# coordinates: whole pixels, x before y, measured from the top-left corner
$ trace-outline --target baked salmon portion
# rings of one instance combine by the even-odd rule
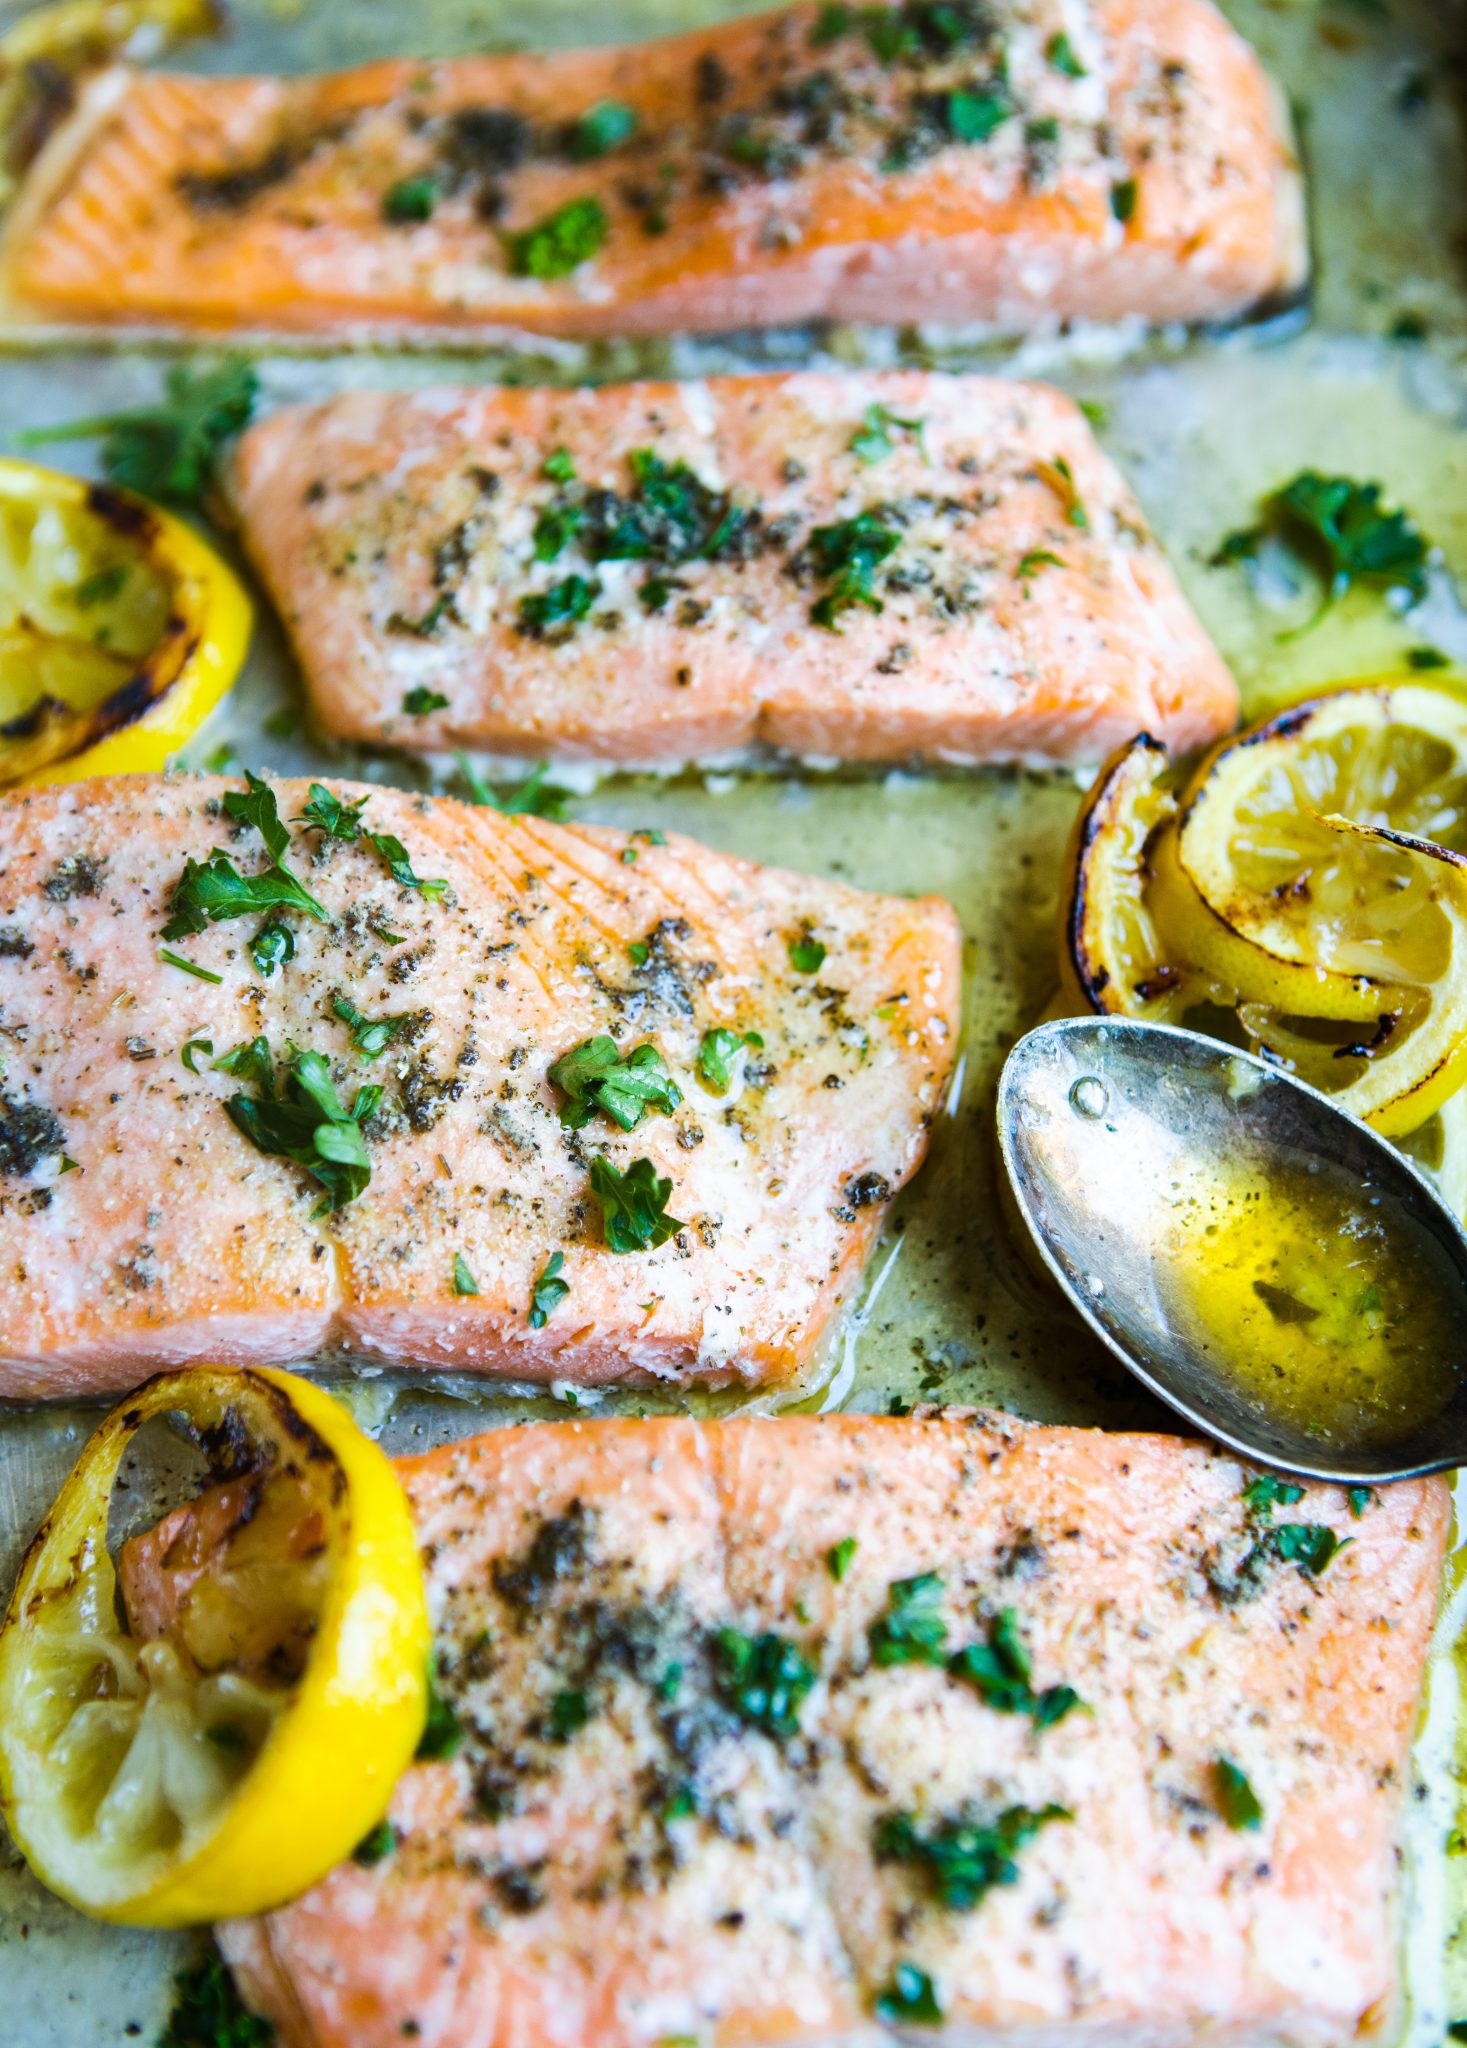
[[[744,18],[651,44],[553,54],[381,62],[334,75],[291,79],[106,74],[42,154],[7,235],[4,284],[16,312],[46,320],[272,333],[466,333],[517,329],[571,336],[723,329],[826,317],[871,321],[962,320],[1017,331],[1065,320],[1217,321],[1298,290],[1306,269],[1298,168],[1279,98],[1253,53],[1208,0],[912,0],[861,8],[833,1]]]
[[[123,1388],[167,1361],[285,1362],[325,1355],[507,1375],[520,1381],[756,1383],[800,1376],[850,1299],[891,1197],[920,1163],[957,1043],[960,935],[945,902],[889,898],[732,859],[651,829],[626,835],[349,785],[129,777],[8,796],[0,804],[0,1265],[0,1393],[20,1397]]]
[[[856,761],[1093,761],[1143,729],[1185,749],[1231,729],[1238,712],[1237,686],[1192,613],[1133,496],[1071,399],[1050,387],[982,377],[899,372],[843,376],[809,373],[560,391],[544,388],[360,392],[272,416],[243,436],[230,482],[249,550],[286,623],[320,720],[331,732],[371,743],[654,763],[767,748]]]
[[[246,1999],[276,2022],[284,2048],[490,2048],[859,2042],[946,2024],[958,2040],[1326,2047],[1386,2036],[1396,2007],[1397,1824],[1450,1518],[1445,1484],[1412,1481],[1350,1507],[1339,1489],[1288,1489],[1193,1441],[1024,1425],[994,1417],[556,1424],[489,1434],[402,1464],[428,1571],[440,1680],[460,1737],[400,1781],[387,1834],[284,1910],[220,1931]],[[123,1570],[131,1611],[159,1567],[148,1538]]]

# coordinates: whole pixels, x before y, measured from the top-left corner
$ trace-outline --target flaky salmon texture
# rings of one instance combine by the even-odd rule
[[[1189,321],[1228,318],[1299,288],[1306,267],[1297,166],[1278,98],[1254,54],[1207,0],[915,0],[871,8],[832,3],[764,14],[645,45],[547,55],[383,62],[327,77],[288,79],[109,74],[45,152],[8,232],[4,276],[13,314],[88,323],[301,333],[533,330],[569,336],[718,329],[811,319],[979,321],[1013,332],[1067,319]]]
[[[274,415],[244,435],[229,481],[248,547],[288,628],[319,718],[330,732],[372,743],[662,764],[761,749],[864,762],[1094,762],[1142,729],[1183,749],[1216,738],[1237,720],[1238,689],[1188,605],[1139,505],[1072,399],[1049,387],[988,377],[900,373],[840,376],[808,373],[558,391],[543,388],[359,392]]]
[[[1231,1457],[1171,1438],[1038,1427],[995,1417],[567,1424],[493,1433],[402,1465],[427,1562],[442,1682],[460,1736],[398,1785],[388,1829],[294,1905],[220,1933],[242,1988],[296,2048],[667,2048],[667,2044],[854,2043],[946,2026],[958,2041],[1323,2048],[1386,2036],[1396,2013],[1397,1825],[1450,1514],[1442,1482],[1406,1482],[1361,1503],[1319,1484],[1283,1507]],[[134,1601],[160,1573],[147,1538],[123,1569]]]
[[[957,1044],[960,939],[952,911],[938,899],[901,900],[747,863],[650,829],[629,835],[347,785],[124,777],[0,800],[0,1222],[0,1391],[25,1397],[130,1386],[166,1361],[286,1362],[334,1352],[377,1363],[482,1371],[525,1381],[790,1381],[811,1366],[853,1291],[890,1199],[922,1159]]]

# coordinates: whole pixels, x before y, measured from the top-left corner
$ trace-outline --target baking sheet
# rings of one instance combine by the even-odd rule
[[[910,362],[1047,376],[1104,408],[1101,437],[1132,479],[1204,621],[1239,674],[1250,714],[1327,681],[1386,670],[1424,641],[1467,661],[1467,626],[1450,571],[1467,569],[1467,184],[1458,96],[1467,63],[1467,22],[1450,4],[1379,8],[1365,0],[1230,0],[1227,9],[1292,93],[1309,155],[1318,271],[1311,319],[1217,337],[1086,334],[1002,350],[953,331],[829,330],[696,343],[660,342],[328,360],[304,352],[260,362],[267,404],[355,384],[709,372],[792,363]],[[1036,1418],[1123,1427],[1163,1420],[1035,1279],[998,1222],[990,1133],[993,1082],[1005,1050],[1051,995],[1060,857],[1084,778],[1003,771],[963,777],[759,775],[614,778],[575,796],[572,814],[610,824],[683,829],[719,847],[889,890],[943,893],[959,908],[966,937],[966,1026],[960,1077],[925,1170],[897,1202],[857,1319],[831,1360],[833,1378],[813,1400],[869,1410],[920,1400],[999,1404]],[[1406,620],[1367,599],[1290,644],[1238,571],[1208,566],[1220,536],[1248,519],[1258,496],[1307,464],[1379,479],[1411,509],[1443,555],[1428,602]],[[155,2036],[168,2008],[168,1983],[190,1940],[94,1928],[42,1893],[0,1842],[0,2048],[100,2048]],[[423,0],[410,12],[380,0],[246,0],[227,39],[191,47],[180,60],[210,70],[301,69],[382,55],[574,44],[589,33],[582,0]],[[1437,2048],[1447,2020],[1467,2014],[1466,1860],[1443,1853],[1457,1819],[1458,1685],[1451,1655],[1437,1659],[1411,1799],[1409,2048]],[[244,681],[186,755],[194,766],[224,742],[259,773],[320,771],[432,787],[431,768],[319,743],[267,738],[263,721],[300,695],[277,628],[263,615]],[[48,349],[43,360],[12,338],[0,362],[0,449],[16,429],[153,398],[160,373],[155,350]],[[417,1448],[493,1423],[564,1414],[551,1397],[402,1383],[383,1373],[344,1390],[390,1449]],[[0,1575],[6,1579],[96,1414],[62,1408],[0,1413]],[[656,33],[742,11],[710,0],[617,0],[594,13],[600,38]],[[50,459],[85,472],[90,449],[66,443]],[[643,1394],[606,1400],[604,1410],[652,1407]]]

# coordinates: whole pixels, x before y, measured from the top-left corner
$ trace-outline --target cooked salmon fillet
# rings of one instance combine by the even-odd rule
[[[276,2022],[285,2048],[500,2048],[855,2041],[942,2021],[963,2041],[1325,2048],[1383,2035],[1396,2009],[1397,1824],[1450,1516],[1445,1484],[1414,1481],[1373,1496],[1355,1517],[1340,1490],[1315,1485],[1270,1507],[1248,1470],[1197,1442],[1034,1426],[992,1417],[562,1424],[493,1433],[402,1464],[428,1571],[441,1681],[463,1734],[454,1756],[411,1768],[394,1795],[386,1854],[344,1864],[294,1905],[220,1935],[247,1998]],[[124,1572],[136,1599],[157,1567],[156,1545]]]
[[[1219,736],[1237,720],[1237,686],[1192,613],[1132,494],[1071,399],[1049,387],[990,378],[901,373],[841,376],[806,373],[560,391],[543,388],[358,392],[265,419],[239,445],[230,483],[250,552],[286,623],[322,725],[365,742],[651,763],[766,747],[853,761],[1093,761],[1142,729],[1185,748]]]
[[[20,312],[63,321],[292,333],[532,330],[570,336],[719,329],[812,319],[983,321],[1011,331],[1064,319],[1186,321],[1226,318],[1299,287],[1306,267],[1297,166],[1278,98],[1252,51],[1204,0],[903,0],[889,7],[794,7],[643,45],[545,55],[381,62],[331,76],[287,79],[108,74],[43,155],[7,237],[7,293]]]
[[[284,822],[283,876],[317,909],[258,910],[179,935],[199,905],[284,891],[261,830],[230,813],[243,788],[216,778],[122,777],[0,799],[0,1267],[0,1392],[21,1397],[121,1388],[169,1361],[295,1361],[325,1354],[549,1380],[785,1381],[809,1366],[853,1288],[891,1196],[920,1163],[956,1046],[960,942],[952,910],[756,866],[659,833],[572,827],[374,788],[284,782],[246,801]]]

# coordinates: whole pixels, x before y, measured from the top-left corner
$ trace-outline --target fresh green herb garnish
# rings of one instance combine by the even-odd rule
[[[1290,1506],[1303,1498],[1304,1490],[1302,1486],[1284,1481],[1269,1473],[1260,1473],[1247,1483],[1242,1490],[1242,1498],[1250,1513],[1265,1518],[1270,1517],[1274,1506]]]
[[[553,281],[568,275],[597,255],[610,233],[610,221],[598,198],[586,196],[569,201],[527,230],[507,237],[508,264],[513,275]]]
[[[452,1270],[452,1292],[457,1297],[476,1297],[481,1293],[476,1279],[461,1253],[455,1253]]]
[[[597,1156],[590,1168],[590,1188],[602,1211],[604,1236],[608,1247],[613,1253],[628,1254],[656,1248],[686,1226],[666,1211],[672,1191],[671,1179],[659,1178],[651,1161],[641,1156],[621,1171],[605,1156]]]
[[[378,856],[399,885],[413,890],[432,901],[441,901],[448,890],[446,879],[423,879],[415,875],[408,852],[401,840],[390,834],[369,832],[363,829],[361,837]]]
[[[248,1080],[268,1089],[273,1083],[273,1060],[267,1039],[261,1034],[223,1055],[213,1063],[214,1070],[223,1072],[233,1078]]]
[[[572,628],[590,613],[599,595],[598,585],[579,574],[572,574],[542,592],[528,594],[519,601],[518,616],[520,630],[531,638],[546,638]]]
[[[449,700],[445,694],[422,686],[416,686],[405,693],[402,702],[403,713],[413,716],[422,716],[447,707]]]
[[[218,447],[248,424],[259,388],[255,370],[243,360],[230,359],[210,369],[170,368],[165,375],[162,403],[16,435],[16,446],[31,446],[64,439],[103,437],[102,464],[108,479],[149,497],[197,505],[209,481]]]
[[[433,637],[441,623],[452,607],[453,599],[448,592],[440,592],[421,615],[414,617],[397,610],[390,613],[386,621],[386,630],[393,633],[425,639]]]
[[[530,1327],[536,1329],[544,1327],[549,1317],[570,1292],[569,1284],[560,1277],[564,1267],[564,1254],[558,1250],[551,1254],[533,1285],[528,1320]]]
[[[294,934],[289,926],[271,918],[258,929],[249,942],[249,952],[258,972],[267,979],[294,957],[296,946]]]
[[[163,2032],[157,2036],[155,2048],[270,2048],[277,2038],[271,2022],[246,2010],[223,1959],[216,1951],[197,1967],[178,1973],[174,1979],[174,2006]]]
[[[269,715],[263,722],[263,730],[267,736],[279,740],[286,740],[293,736],[297,727],[296,713],[290,707],[281,707]]]
[[[327,835],[349,842],[357,840],[360,831],[362,814],[369,798],[363,797],[349,803],[345,802],[326,786],[314,780],[309,786],[307,805],[296,821],[314,827]]]
[[[781,1741],[798,1733],[800,1707],[816,1681],[817,1673],[795,1644],[770,1631],[751,1637],[731,1628],[720,1628],[712,1638],[717,1660],[716,1680],[721,1694],[742,1720]]]
[[[424,1731],[415,1752],[416,1761],[439,1761],[451,1758],[459,1749],[463,1740],[463,1730],[456,1711],[440,1690],[435,1662],[430,1661],[427,1677],[427,1710]]]
[[[1110,209],[1117,222],[1124,225],[1130,222],[1134,215],[1138,196],[1138,186],[1136,178],[1128,178],[1112,185],[1110,193]]]
[[[1426,596],[1428,543],[1409,516],[1399,509],[1384,510],[1382,486],[1305,470],[1263,501],[1264,519],[1256,526],[1227,535],[1212,558],[1215,564],[1256,560],[1261,541],[1274,533],[1318,566],[1325,579],[1324,598],[1309,618],[1288,637],[1306,632],[1323,618],[1335,602],[1358,584],[1402,590],[1413,605]]]
[[[1015,1884],[1020,1876],[1016,1855],[1040,1830],[1054,1821],[1074,1819],[1072,1813],[1061,1805],[1049,1804],[1037,1810],[1019,1804],[1008,1808],[986,1825],[970,1819],[945,1820],[924,1833],[912,1815],[894,1812],[880,1817],[874,1830],[874,1848],[878,1862],[896,1861],[919,1866],[941,1904],[959,1911],[973,1910],[993,1888]]]
[[[547,562],[555,560],[575,538],[585,519],[584,507],[574,500],[558,499],[539,510],[533,530],[534,554],[536,561]]]
[[[1069,34],[1060,30],[1051,36],[1046,44],[1045,57],[1051,67],[1065,76],[1075,79],[1082,78],[1089,74],[1075,53]]]
[[[645,941],[633,941],[628,944],[627,953],[633,964],[639,967],[645,965],[650,955],[650,947]]]
[[[874,403],[867,407],[862,425],[853,436],[849,444],[850,450],[862,463],[870,465],[880,461],[892,453],[896,445],[893,432],[912,434],[920,449],[925,422],[921,418],[897,416],[881,403]]]
[[[568,1742],[590,1720],[590,1707],[585,1695],[579,1691],[561,1690],[553,1698],[548,1719],[550,1739],[559,1742]]]
[[[245,776],[247,787],[245,792],[227,791],[222,800],[224,810],[232,820],[252,827],[258,831],[272,860],[278,862],[290,845],[289,831],[280,820],[275,796],[267,783],[246,769]]]
[[[382,215],[387,221],[398,224],[415,224],[427,222],[433,215],[439,191],[432,177],[419,175],[400,180],[387,191],[382,202]]]
[[[945,2016],[930,1975],[914,1963],[904,1961],[896,1964],[890,1982],[875,1996],[874,2009],[878,2018],[893,2025],[942,2025]]]
[[[871,1625],[868,1634],[874,1664],[882,1668],[909,1663],[945,1663],[947,1630],[941,1611],[944,1583],[941,1574],[929,1572],[895,1582],[888,1588],[887,1613]]]
[[[572,1048],[549,1067],[547,1078],[565,1094],[559,1117],[565,1128],[580,1129],[600,1110],[626,1131],[634,1130],[651,1108],[670,1114],[682,1103],[681,1093],[666,1071],[660,1051],[646,1042],[624,1057],[611,1037],[600,1033]]]
[[[945,111],[947,128],[955,141],[974,145],[986,141],[1011,115],[1011,108],[1006,98],[994,92],[954,91],[947,96]]]
[[[1217,1757],[1212,1766],[1214,1790],[1219,1812],[1229,1827],[1235,1830],[1252,1831],[1260,1827],[1263,1819],[1263,1809],[1245,1773],[1229,1759]]]
[[[118,596],[128,578],[129,570],[124,564],[113,564],[93,572],[77,585],[73,594],[74,601],[79,608],[87,609],[109,602]]]
[[[352,1853],[354,1862],[369,1867],[382,1861],[393,1852],[397,1845],[398,1838],[395,1829],[390,1821],[385,1818],[364,1836]]]
[[[879,509],[863,511],[854,518],[813,529],[806,548],[817,576],[831,586],[810,608],[811,622],[828,630],[838,631],[837,620],[842,613],[859,605],[879,613],[885,608],[873,584],[876,570],[900,545],[901,533]]]
[[[1032,1661],[1021,1636],[1016,1611],[1007,1607],[990,1623],[988,1643],[970,1645],[953,1655],[947,1666],[951,1675],[973,1686],[987,1705],[999,1711],[1030,1715],[1039,1729],[1054,1725],[1082,1704],[1078,1694],[1069,1685],[1055,1685],[1036,1693],[1032,1684]]]
[[[1415,671],[1432,671],[1446,668],[1452,666],[1450,657],[1437,648],[1427,645],[1418,645],[1407,650],[1406,659],[1408,667]]]
[[[569,138],[569,153],[575,161],[591,161],[601,157],[630,139],[637,127],[637,116],[631,106],[615,101],[603,101],[592,107],[575,123]]]
[[[288,869],[275,862],[259,875],[243,877],[223,849],[216,849],[202,865],[190,857],[170,900],[170,915],[161,932],[164,940],[175,940],[200,933],[212,924],[232,918],[281,910],[295,910],[320,922],[329,922],[329,914]]]
[[[281,1080],[271,1076],[259,1080],[262,1091],[257,1097],[238,1093],[225,1101],[224,1109],[241,1133],[264,1155],[286,1157],[305,1169],[326,1191],[316,1215],[341,1208],[362,1194],[370,1179],[371,1167],[360,1125],[379,1107],[383,1090],[371,1084],[358,1090],[353,1109],[349,1114],[338,1097],[326,1059],[314,1051],[291,1048]]]
[[[789,940],[787,949],[790,962],[795,971],[802,974],[815,974],[823,964],[827,956],[827,948],[807,930],[798,936]]]
[[[1348,1490],[1347,1499],[1350,1514],[1355,1519],[1360,1519],[1371,1506],[1375,1504],[1377,1497],[1375,1489],[1367,1485],[1353,1486]]]
[[[214,1048],[212,1039],[199,1038],[186,1041],[180,1052],[181,1062],[191,1074],[198,1074],[199,1069],[196,1063],[196,1056],[200,1053],[212,1058]]]
[[[165,947],[160,949],[159,957],[166,963],[189,974],[200,981],[221,986],[224,977],[190,961]]]
[[[1326,1569],[1335,1556],[1354,1539],[1341,1539],[1327,1525],[1284,1523],[1268,1531],[1268,1543],[1281,1562],[1297,1565],[1311,1576],[1318,1576]]]
[[[368,1058],[377,1058],[412,1020],[412,1013],[393,1013],[377,1018],[369,1018],[346,997],[337,997],[332,1004],[334,1015],[349,1027],[353,1048]]]
[[[235,756],[235,748],[230,742],[222,742],[210,751],[203,763],[204,770],[211,774],[222,774],[227,771]]]
[[[464,753],[458,751],[454,757],[457,768],[474,803],[499,810],[507,815],[531,815],[557,820],[563,817],[570,792],[549,780],[549,762],[541,762],[532,769],[521,784],[501,798],[480,774]]]
[[[1065,457],[1059,455],[1049,466],[1058,482],[1053,484],[1064,502],[1065,517],[1068,524],[1081,531],[1088,530],[1090,523],[1087,511],[1080,496],[1071,465]]]
[[[547,479],[564,484],[574,481],[577,473],[574,460],[569,451],[563,447],[555,450],[547,457],[542,467],[542,473]]]
[[[858,1548],[857,1538],[846,1536],[830,1547],[826,1554],[826,1563],[830,1577],[837,1582],[842,1581]]]
[[[732,1074],[731,1063],[741,1048],[761,1050],[765,1041],[759,1033],[740,1034],[722,1027],[715,1027],[702,1034],[696,1065],[699,1076],[712,1091],[720,1094],[725,1093],[731,1084]]]
[[[1028,551],[1021,557],[1016,570],[1017,579],[1022,583],[1027,583],[1043,567],[1050,566],[1062,568],[1067,566],[1063,559],[1047,549],[1036,549]]]

